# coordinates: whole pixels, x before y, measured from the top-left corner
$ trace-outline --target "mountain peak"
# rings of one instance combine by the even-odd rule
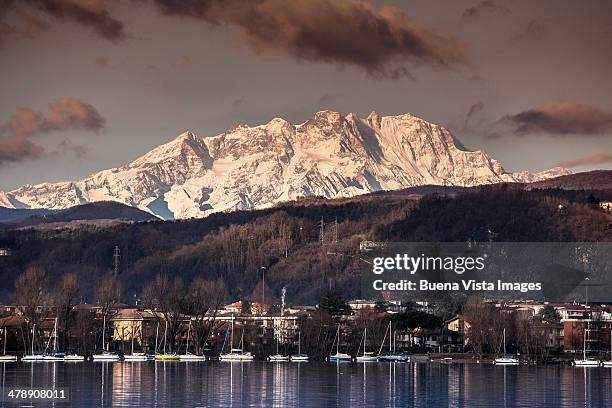
[[[198,138],[193,132],[189,131],[184,131],[184,132],[178,135],[174,140],[177,141],[194,140]]]
[[[318,112],[300,126],[276,117],[266,124],[253,127],[242,125],[213,137],[201,138],[188,130],[167,143],[157,147],[131,163],[119,168],[101,171],[79,181],[60,183],[45,183],[0,194],[0,204],[33,208],[61,209],[83,203],[109,200],[131,205],[165,218],[201,217],[216,212],[268,207],[281,202],[307,196],[340,197],[358,195],[380,190],[392,190],[427,184],[440,185],[471,186],[491,183],[539,180],[563,172],[557,169],[538,174],[505,172],[500,163],[481,151],[472,152],[458,149],[456,140],[446,129],[409,114],[382,117],[374,111],[362,120],[353,114],[343,115],[336,111],[326,110]]]
[[[373,110],[366,118],[370,125],[377,127],[380,127],[381,121],[381,119],[379,115],[376,111]]]

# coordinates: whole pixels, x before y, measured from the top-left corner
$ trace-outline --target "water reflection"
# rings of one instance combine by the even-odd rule
[[[563,366],[534,367],[520,366],[497,367],[490,365],[472,365],[429,363],[347,363],[333,364],[320,362],[300,363],[235,362],[231,363],[205,362],[107,362],[74,364],[58,363],[1,363],[2,387],[69,388],[70,402],[42,403],[33,400],[23,405],[67,407],[133,407],[218,406],[227,407],[250,406],[269,406],[276,407],[295,406],[318,407],[322,406],[449,407],[492,406],[569,407],[602,407],[612,399],[612,368],[579,368]],[[7,408],[14,405],[3,395],[0,405]]]

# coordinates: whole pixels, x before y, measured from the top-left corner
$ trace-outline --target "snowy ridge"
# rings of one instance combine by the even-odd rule
[[[36,208],[61,209],[89,202],[116,201],[148,211],[162,218],[178,218],[201,217],[215,212],[266,207],[302,196],[346,197],[381,190],[390,190],[426,184],[469,186],[507,181],[532,182],[568,174],[568,169],[556,168],[540,173],[506,173],[499,162],[483,151],[468,151],[445,129],[409,114],[381,117],[374,111],[364,120],[351,113],[345,116],[333,111],[322,111],[298,126],[277,117],[266,124],[254,127],[239,125],[217,136],[201,138],[190,132],[183,133],[172,141],[156,148],[127,165],[93,174],[79,181],[26,185],[8,193],[0,192],[0,205],[12,208]]]

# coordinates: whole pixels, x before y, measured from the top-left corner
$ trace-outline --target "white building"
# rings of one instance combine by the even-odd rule
[[[612,201],[603,201],[599,204],[602,209],[606,211],[612,211]]]

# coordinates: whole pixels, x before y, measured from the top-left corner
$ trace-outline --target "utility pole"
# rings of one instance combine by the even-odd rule
[[[323,245],[324,237],[324,222],[323,217],[321,217],[320,224],[320,235],[319,239],[322,246]]]
[[[337,243],[338,241],[338,220],[336,216],[335,220],[334,229],[334,242]]]
[[[118,246],[115,246],[114,249],[113,257],[114,261],[114,275],[115,277],[118,276],[119,271],[120,255],[120,250]]]

